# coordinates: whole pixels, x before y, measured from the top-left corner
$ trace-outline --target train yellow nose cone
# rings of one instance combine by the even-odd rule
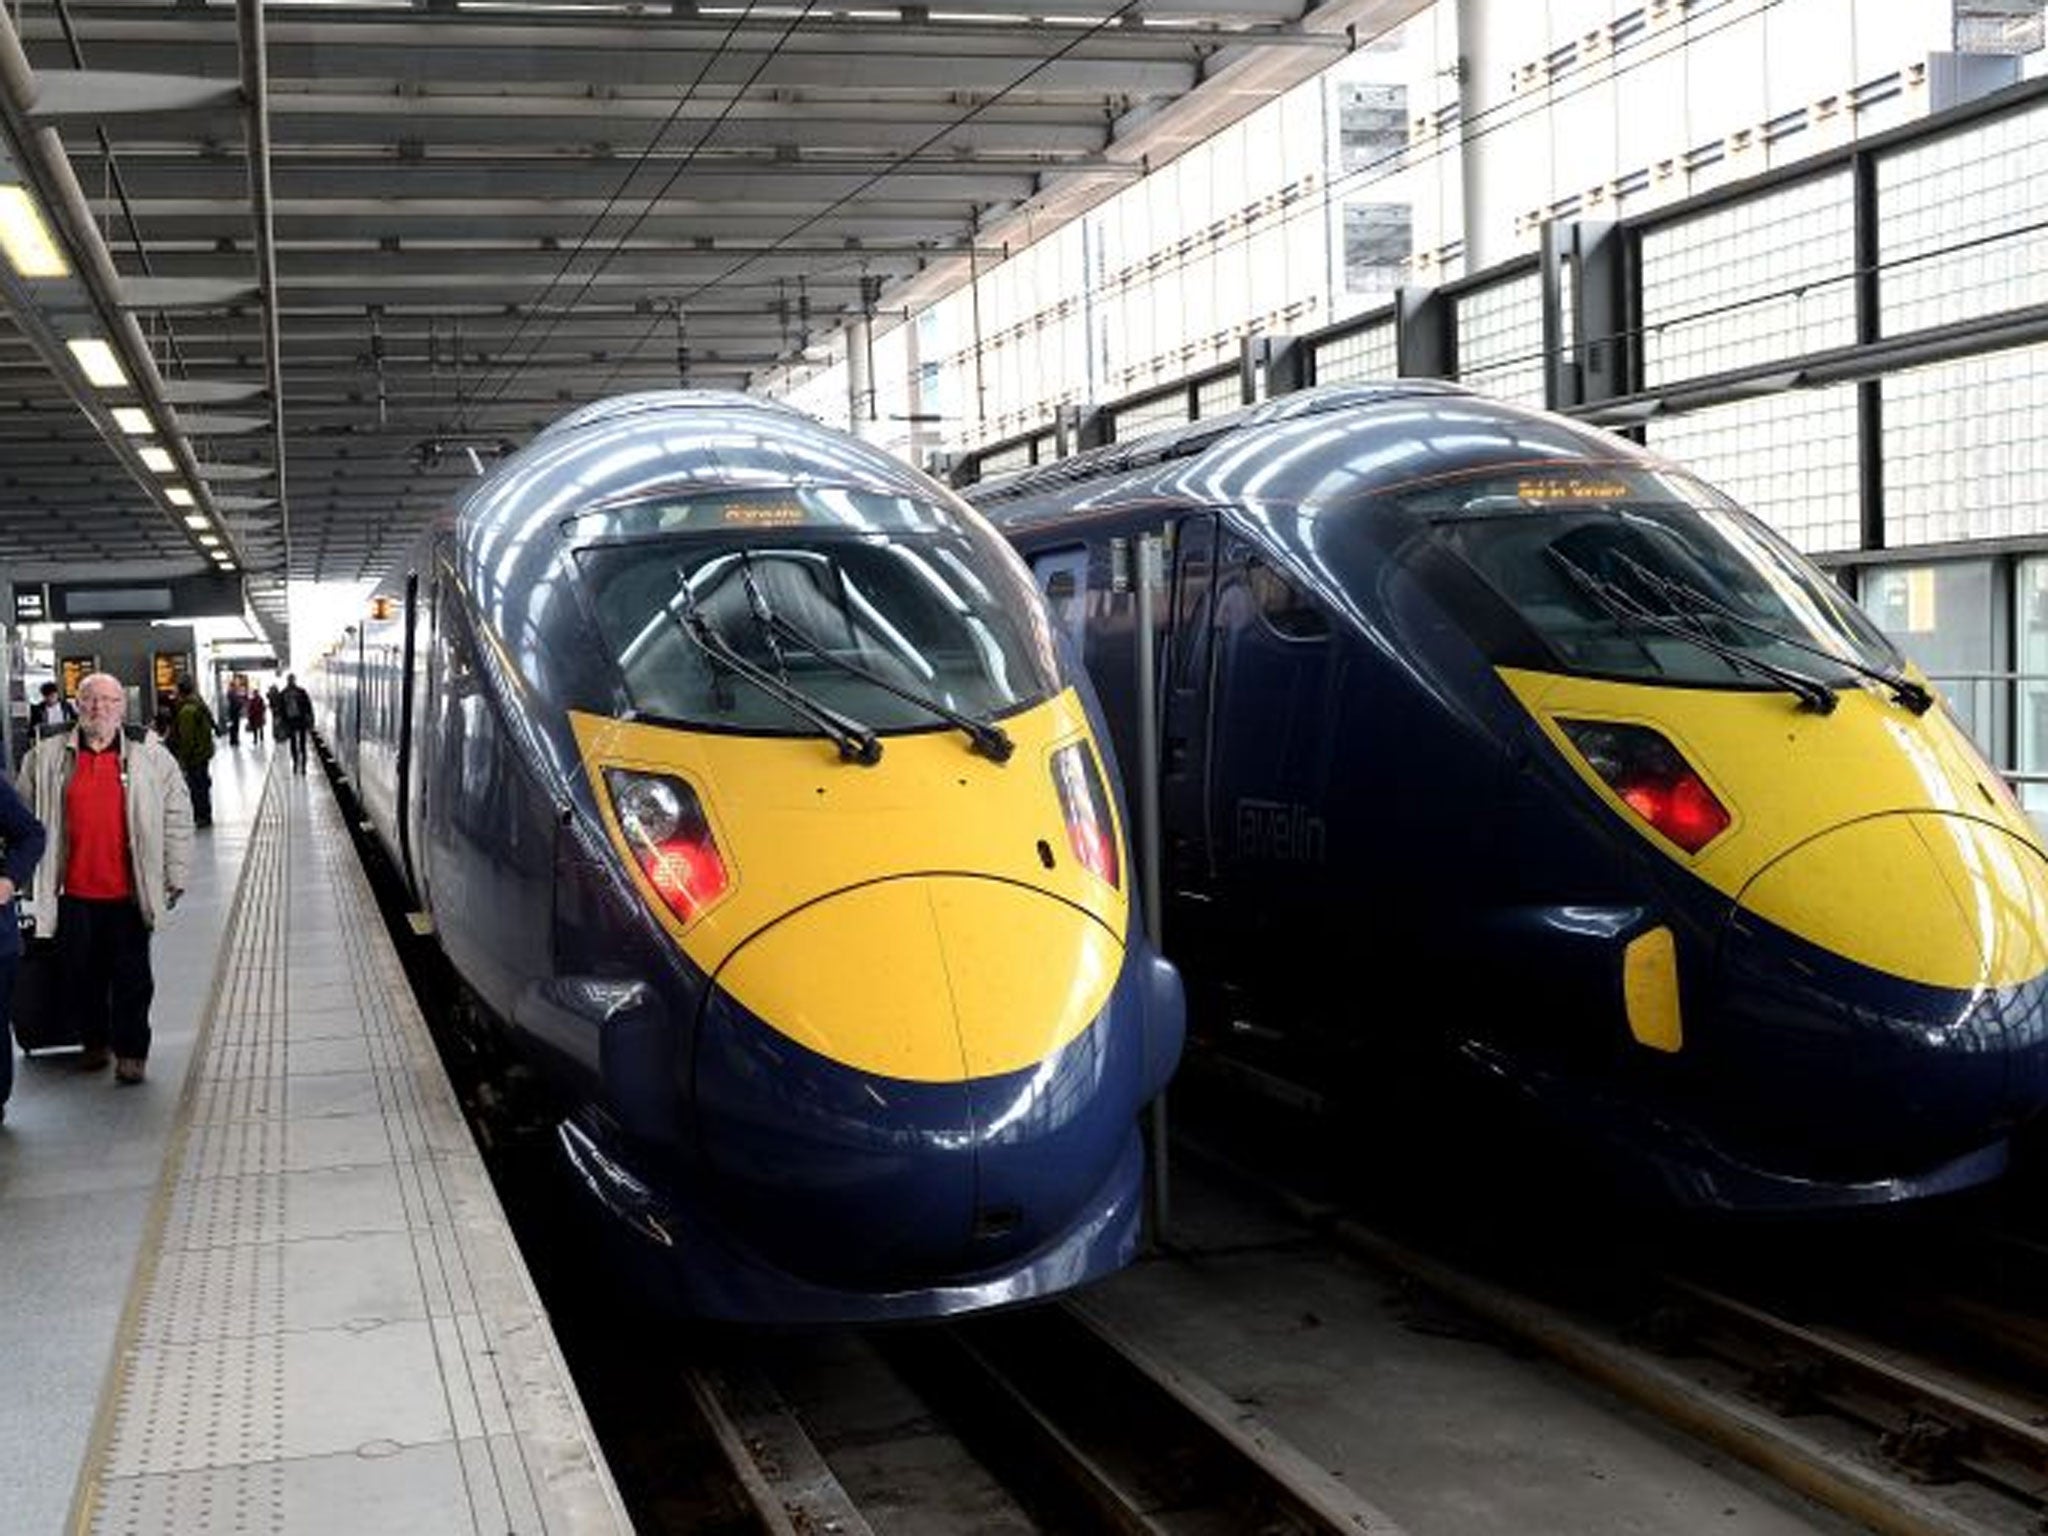
[[[954,1082],[1012,1072],[1036,1065],[1085,1029],[1109,999],[1123,955],[1120,942],[1102,923],[1067,902],[1012,882],[956,875],[931,875],[887,880],[846,890],[798,909],[747,941],[718,972],[717,983],[756,1017],[806,1048],[856,1070],[909,1081]]]
[[[1958,989],[2008,986],[2034,979],[2048,969],[2048,860],[2022,839],[1992,824],[1957,814],[1913,812],[1879,815],[1837,827],[1798,846],[1761,870],[1741,894],[1739,905],[1776,925],[1856,962],[1909,981]]]

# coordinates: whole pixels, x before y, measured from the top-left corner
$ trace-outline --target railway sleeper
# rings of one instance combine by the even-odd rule
[[[1880,1453],[1916,1480],[1926,1483],[1946,1483],[1958,1480],[1963,1474],[1963,1463],[1975,1450],[1975,1437],[1969,1430],[1917,1409],[1908,1409],[1903,1425],[1881,1432],[1878,1441]]]

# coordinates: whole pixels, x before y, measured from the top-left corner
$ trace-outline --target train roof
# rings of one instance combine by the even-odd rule
[[[595,401],[567,414],[542,429],[535,437],[536,442],[622,418],[646,413],[700,410],[741,410],[749,407],[801,416],[795,409],[782,403],[731,390],[675,389],[638,392]]]
[[[1243,429],[1403,399],[1431,397],[1477,397],[1469,388],[1439,380],[1395,379],[1314,387],[1264,401],[1237,411],[1090,450],[975,485],[968,492],[977,506],[983,507],[1195,455]]]
[[[1401,380],[1310,389],[1224,416],[1084,453],[967,490],[968,499],[1000,526],[1015,528],[1136,501],[1224,502],[1251,497],[1275,512],[1289,503],[1303,505],[1428,475],[1538,460],[1591,463],[1659,463],[1637,444],[1572,419],[1438,381]]]

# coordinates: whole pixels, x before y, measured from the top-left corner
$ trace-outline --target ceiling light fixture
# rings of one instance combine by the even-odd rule
[[[195,505],[195,499],[191,491],[181,486],[166,487],[166,497],[172,505],[182,507],[190,507]]]
[[[168,474],[176,472],[175,463],[168,451],[160,447],[146,445],[139,450],[140,456],[146,467],[157,473]]]
[[[26,278],[52,278],[69,276],[70,267],[51,234],[34,200],[23,186],[0,184],[0,247],[19,276]]]
[[[185,525],[190,528],[197,529],[206,529],[211,527],[210,520],[204,515],[195,513],[184,518]]]
[[[127,375],[109,343],[96,337],[67,340],[66,344],[91,384],[103,388],[127,388],[130,382]]]
[[[147,411],[139,407],[125,406],[113,408],[111,413],[118,427],[130,436],[150,436],[155,434],[155,427]]]

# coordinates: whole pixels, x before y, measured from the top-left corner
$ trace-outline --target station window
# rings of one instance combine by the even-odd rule
[[[1909,659],[1926,672],[1954,714],[1984,752],[1999,766],[2008,766],[2006,719],[2007,675],[1999,670],[1993,567],[1989,560],[1955,560],[1874,568],[1865,577],[1862,602],[1871,617]]]

